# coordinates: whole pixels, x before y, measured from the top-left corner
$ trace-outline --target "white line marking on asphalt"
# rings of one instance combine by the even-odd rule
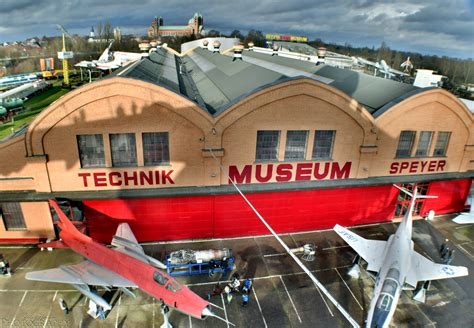
[[[118,328],[119,312],[120,312],[121,298],[122,294],[120,292],[118,301],[117,314],[115,324],[115,328]]]
[[[56,291],[53,298],[48,314],[44,323],[43,328],[45,328],[47,324],[52,311],[52,308],[53,306],[58,293],[58,291]]]
[[[339,272],[337,268],[335,270],[351,294],[354,299],[362,310],[363,310],[363,307],[362,306],[357,299],[350,288],[345,281]]]
[[[268,328],[265,318],[263,314],[263,312],[260,305],[256,292],[252,284],[252,290],[255,296],[256,302],[260,311],[265,327],[266,328]]]
[[[319,294],[327,308],[331,316],[334,317],[334,315],[330,308],[328,304],[317,285],[315,285],[315,287],[317,290]]]
[[[225,319],[227,323],[227,327],[230,328],[228,318],[225,304],[223,294],[221,294],[221,298],[224,310],[225,318]]]
[[[473,258],[473,255],[468,251],[461,245],[457,245],[463,252],[471,258]]]
[[[278,253],[274,254],[268,254],[262,256],[264,257],[271,257],[280,256],[287,255],[287,253]]]
[[[341,246],[337,246],[322,248],[322,250],[329,250],[333,249],[346,248],[351,246],[347,245],[343,245]]]
[[[152,327],[154,328],[155,326],[155,299],[153,296],[152,303],[152,321],[153,319],[152,323],[153,321]]]
[[[284,282],[282,276],[279,276],[280,279],[283,284],[283,285],[288,296],[292,305],[297,316],[300,323],[302,323],[302,321],[297,310],[293,301],[289,293],[285,283]]]
[[[188,315],[189,321],[189,327],[192,328],[192,322],[191,317],[192,316]]]
[[[298,272],[296,273],[289,273],[285,274],[273,275],[258,277],[253,278],[253,280],[260,280],[276,278],[283,277],[295,276],[302,275],[306,275],[306,273],[304,272]],[[352,265],[347,265],[343,266],[332,268],[316,270],[311,270],[312,273],[328,271],[332,271],[336,268],[340,269],[349,267]],[[215,284],[215,282],[204,282],[202,283],[186,284],[186,286],[191,287],[198,286],[202,286]],[[225,281],[222,280],[219,282],[223,283],[227,283],[231,281],[229,280]]]
[[[79,323],[79,328],[82,328],[83,319],[81,319]]]
[[[23,296],[18,306],[14,316],[10,325],[10,327],[12,327],[16,319],[16,315],[17,316],[21,306],[28,292],[29,291],[25,291]]]

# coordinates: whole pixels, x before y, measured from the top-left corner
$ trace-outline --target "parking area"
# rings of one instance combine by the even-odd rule
[[[199,250],[228,247],[233,250],[236,260],[237,270],[243,278],[252,277],[254,284],[248,306],[242,308],[240,295],[236,295],[230,305],[221,297],[215,297],[210,301],[223,309],[214,308],[216,313],[239,327],[350,327],[348,322],[293,261],[272,236],[201,241],[146,244],[144,248],[146,253],[162,260],[172,251],[185,248]],[[105,296],[114,306],[104,322],[94,320],[87,313],[88,301],[69,285],[25,281],[26,272],[50,268],[81,261],[81,257],[69,250],[55,250],[51,252],[42,252],[33,247],[4,247],[0,250],[10,262],[15,274],[10,278],[0,278],[0,327],[159,327],[163,322],[160,304],[153,298],[139,291],[135,291],[136,298],[116,292],[108,292]],[[416,250],[434,261],[441,261],[438,250],[444,239],[449,238],[451,247],[455,250],[454,265],[463,265],[469,268],[470,276],[433,282],[427,295],[427,301],[424,305],[411,299],[412,291],[403,292],[392,323],[396,327],[474,327],[474,277],[474,225],[457,225],[451,221],[451,217],[442,216],[430,222],[421,220],[415,221],[413,238]],[[374,283],[372,278],[363,270],[360,280],[352,278],[346,274],[356,253],[331,230],[281,235],[282,239],[292,248],[311,242],[318,246],[315,261],[304,263],[360,325],[364,324]],[[174,327],[229,327],[227,323],[212,318],[202,321],[172,310],[170,320]],[[397,227],[396,222],[358,227],[352,230],[366,238],[385,240]],[[198,276],[177,278],[180,282],[185,283],[200,296],[206,297],[220,277],[216,277]],[[66,316],[58,306],[58,298],[64,298],[72,311]]]

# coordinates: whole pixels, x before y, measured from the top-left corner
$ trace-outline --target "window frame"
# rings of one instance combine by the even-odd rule
[[[279,151],[281,135],[281,130],[257,130],[256,143],[256,150],[255,161],[258,162],[274,162],[279,160]],[[275,147],[275,158],[259,158],[259,133],[263,133],[264,132],[276,132],[277,134],[277,141]]]
[[[302,161],[306,159],[309,131],[307,130],[287,130],[286,135],[285,149],[284,160],[287,161]],[[294,132],[305,133],[305,139],[303,149],[303,153],[301,158],[288,158],[287,156],[289,144],[289,139],[288,137],[290,133],[296,133]],[[297,152],[295,151],[289,151],[292,152]]]
[[[137,141],[136,134],[134,133],[129,133],[125,132],[123,133],[110,133],[109,136],[111,160],[112,167],[121,167],[119,168],[128,167],[136,167],[138,166],[137,145]],[[121,163],[119,164],[114,162],[114,153],[113,136],[119,136],[122,135],[133,136],[133,143],[130,145],[133,145],[134,153],[134,163]]]
[[[8,231],[28,231],[28,230],[20,202],[0,202],[0,218],[4,225],[5,230]],[[17,208],[15,208],[7,212],[12,218],[15,214],[19,214],[22,218],[14,218],[13,220],[17,222],[10,222],[14,224],[11,224],[7,223],[7,215],[5,209],[5,204],[11,205]],[[23,226],[19,227],[17,226],[13,227],[8,225],[17,225],[17,223],[19,223]]]
[[[79,157],[80,164],[81,168],[101,168],[106,167],[106,157],[105,150],[104,139],[102,134],[77,134],[76,137],[76,141]],[[102,155],[102,163],[100,164],[85,165],[82,156],[83,152],[81,150],[81,144],[80,139],[83,137],[98,137],[96,136],[100,136],[100,141],[102,144]]]
[[[396,150],[395,158],[408,158],[412,157],[413,149],[416,139],[417,132],[413,130],[403,130],[401,131],[400,132],[399,139]],[[400,146],[402,142],[402,134],[405,132],[409,132],[413,134],[411,139],[408,155],[401,155],[399,154],[400,148]]]
[[[452,132],[450,131],[438,131],[437,134],[436,142],[433,151],[433,157],[446,157],[447,152],[449,145],[450,140],[452,135]],[[443,154],[436,154],[436,152],[439,140],[441,134],[446,134],[447,136],[445,143],[444,150]]]
[[[157,166],[170,165],[169,132],[165,131],[167,132],[142,132],[141,137],[142,135],[142,141],[143,161],[143,165],[146,166]],[[159,162],[157,162],[151,161],[147,162],[147,158],[146,154],[147,154],[145,139],[145,135],[154,135],[152,134],[157,134],[164,135],[166,140],[166,146],[164,150],[162,148],[161,153],[165,155],[163,160]],[[152,152],[152,150],[148,150],[148,152]]]
[[[418,140],[415,151],[415,157],[427,157],[429,156],[432,143],[433,139],[434,133],[433,131],[420,131],[419,133]],[[430,135],[427,146],[426,145],[425,153],[421,154],[418,154],[420,147],[420,142],[421,144],[423,134],[427,134],[425,133],[429,133]]]
[[[324,160],[332,160],[333,153],[334,149],[336,134],[337,130],[315,130],[314,135],[313,146],[311,156],[311,160],[319,160],[317,161]],[[319,132],[330,132],[328,131],[332,132],[331,145],[330,144],[329,154],[328,156],[324,156],[316,157],[315,154],[316,145],[318,141],[317,134]]]

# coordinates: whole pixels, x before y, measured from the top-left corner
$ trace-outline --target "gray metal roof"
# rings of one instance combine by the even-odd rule
[[[187,55],[180,57],[174,55],[161,47],[156,52],[152,52],[148,58],[114,72],[112,76],[118,76],[138,79],[165,87],[190,99],[212,115],[217,115],[235,102],[252,93],[267,86],[287,80],[303,77],[308,77],[334,87],[355,99],[365,107],[372,115],[377,116],[385,111],[390,107],[408,96],[424,90],[410,85],[387,79],[380,78],[349,70],[341,69],[325,65],[316,65],[311,62],[277,56],[245,50],[243,54],[243,60],[234,60],[232,54],[226,55],[211,52],[206,49],[197,48]]]

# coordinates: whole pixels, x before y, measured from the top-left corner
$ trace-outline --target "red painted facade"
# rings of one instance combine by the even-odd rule
[[[221,195],[110,200],[83,201],[91,237],[103,242],[109,242],[119,222],[128,222],[139,241],[147,241],[229,237],[268,234],[268,232],[248,206],[238,194]],[[248,198],[276,231],[280,233],[331,228],[337,223],[347,226],[387,221],[393,218],[397,200],[398,190],[391,185],[378,186],[257,193],[247,193]],[[470,179],[430,182],[428,194],[440,197],[436,199],[426,199],[420,214],[425,215],[430,209],[439,214],[454,212],[462,210],[471,185]]]

